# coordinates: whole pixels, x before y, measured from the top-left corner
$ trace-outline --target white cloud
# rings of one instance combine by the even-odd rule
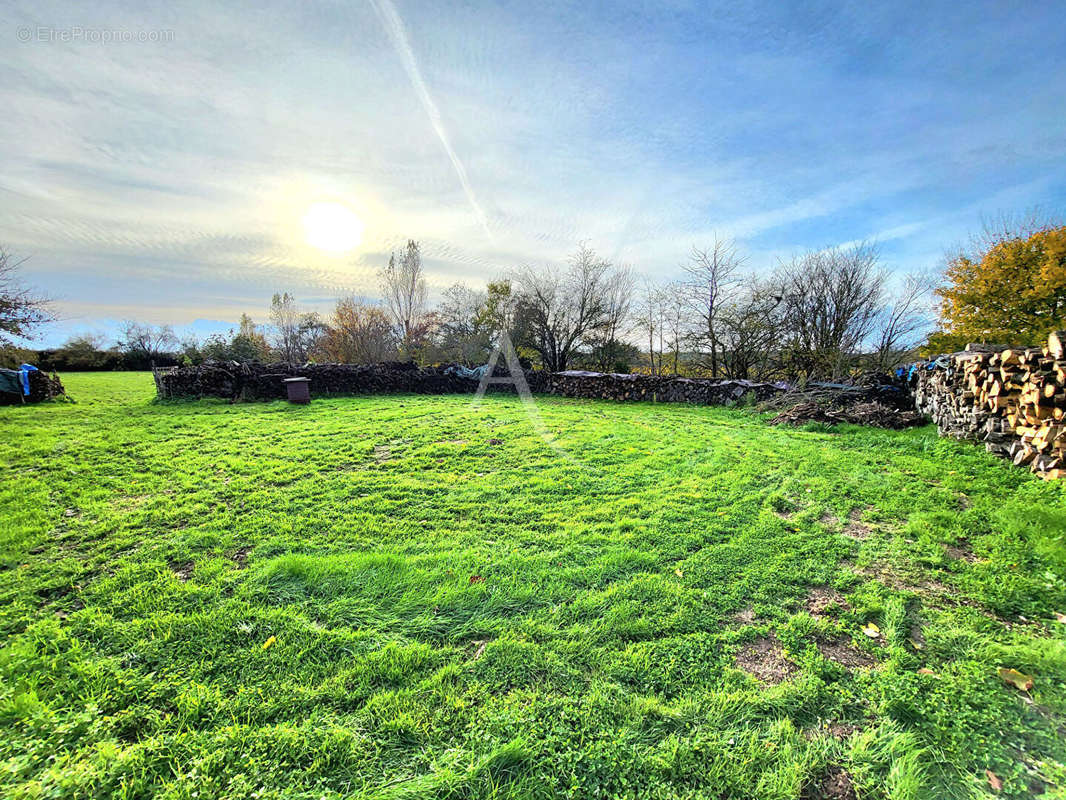
[[[700,7],[631,4],[608,16],[585,4],[442,6],[409,0],[375,0],[374,5],[270,6],[239,13],[200,1],[160,10],[123,4],[15,3],[10,23],[174,29],[172,43],[99,46],[8,42],[0,59],[0,100],[8,112],[0,133],[0,242],[31,256],[30,276],[80,320],[138,314],[179,323],[264,306],[279,288],[307,297],[374,293],[376,269],[408,236],[421,240],[433,286],[484,280],[519,264],[558,261],[581,239],[651,275],[672,275],[691,247],[715,234],[740,238],[755,267],[769,268],[777,255],[859,239],[880,240],[894,267],[909,269],[980,224],[980,215],[1066,199],[1066,177],[1059,157],[1066,137],[1066,83],[1047,78],[1062,73],[1063,32],[1031,18],[973,20],[965,32],[951,28],[952,9],[929,6],[911,45],[890,36],[900,19],[893,9],[798,14],[789,8],[739,4],[715,17]],[[339,198],[359,211],[366,225],[365,247],[347,259],[331,258],[307,249],[297,223],[310,201]],[[1001,59],[1000,30],[1019,36],[1042,30],[1043,57]],[[985,56],[960,72],[949,54]]]

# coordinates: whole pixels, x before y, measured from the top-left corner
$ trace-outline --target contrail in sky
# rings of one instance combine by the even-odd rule
[[[465,168],[451,145],[439,111],[426,86],[408,38],[404,24],[391,0],[370,0],[381,20],[399,55],[414,88],[446,153],[450,159],[469,202],[480,224],[491,242],[493,237],[488,225],[486,215],[478,202],[468,178]]]

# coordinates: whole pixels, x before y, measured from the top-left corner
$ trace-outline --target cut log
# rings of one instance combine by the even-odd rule
[[[1061,330],[1050,333],[1048,339],[1048,352],[1051,357],[1055,359],[1063,359],[1066,355],[1066,332]]]

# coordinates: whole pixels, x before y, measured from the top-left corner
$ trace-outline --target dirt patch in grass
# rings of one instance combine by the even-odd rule
[[[847,668],[866,667],[875,666],[878,662],[874,657],[856,647],[845,637],[829,637],[818,635],[815,639],[817,648],[824,657]]]
[[[946,545],[945,550],[948,557],[957,560],[961,560],[971,564],[976,562],[980,559],[972,552],[968,543],[963,541],[956,545]]]
[[[818,727],[804,729],[804,735],[806,739],[811,740],[818,737],[827,735],[839,740],[845,740],[863,729],[861,725],[845,722],[833,721],[823,721]]]
[[[825,617],[832,609],[846,610],[850,607],[843,595],[835,589],[823,586],[811,588],[806,599],[806,608],[811,615],[817,618]]]
[[[849,774],[839,767],[832,766],[818,780],[807,785],[801,794],[801,800],[858,800]]]
[[[872,530],[869,526],[862,522],[863,509],[855,508],[848,514],[848,521],[843,530],[844,535],[857,540],[863,540],[871,536]]]
[[[780,643],[773,636],[760,638],[743,646],[736,656],[736,663],[739,668],[751,675],[761,682],[773,685],[780,683],[789,678],[796,672],[796,667],[786,657]]]
[[[839,740],[846,739],[863,729],[860,726],[849,723],[833,722],[828,727],[829,733],[835,738]]]
[[[733,622],[745,625],[751,624],[756,620],[756,615],[751,607],[745,607],[733,613],[731,616]]]
[[[178,562],[180,561],[171,561],[169,566],[175,577],[180,581],[184,582],[189,580],[193,573],[195,566],[194,562],[190,561]]]
[[[829,511],[825,511],[820,516],[818,521],[825,526],[834,526],[838,521],[837,515]]]
[[[915,592],[933,598],[945,600],[950,598],[951,590],[944,584],[936,579],[925,576],[911,578],[901,574],[889,564],[879,561],[875,561],[861,567],[854,567],[855,572],[865,577],[874,579],[893,590]]]
[[[38,589],[36,593],[41,600],[40,606],[43,607],[49,603],[61,600],[71,594],[74,590],[72,586],[68,585],[59,585],[57,586],[49,586]]]
[[[392,451],[388,446],[376,445],[373,451],[373,458],[376,463],[383,463],[392,459]]]
[[[236,550],[230,558],[238,569],[244,569],[248,558],[253,549],[251,546],[243,546]]]

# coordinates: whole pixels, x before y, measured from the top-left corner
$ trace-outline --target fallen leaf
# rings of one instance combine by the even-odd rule
[[[482,576],[478,575],[471,575],[469,579],[469,584],[481,583],[485,580]]]
[[[861,631],[869,638],[879,638],[881,634],[879,627],[875,624],[871,622],[866,625]]]
[[[272,635],[262,644],[262,650],[266,650],[273,646],[276,642],[276,636]]]
[[[915,638],[908,639],[915,650],[924,650],[924,644]]]
[[[1066,615],[1060,612],[1056,612],[1055,615],[1056,620],[1061,623],[1066,624]]]
[[[986,768],[985,773],[990,787],[993,791],[997,792],[1002,789],[1002,782],[995,773]]]
[[[916,671],[919,674],[926,675],[934,677],[938,677],[934,671],[928,668],[923,667]]]
[[[1023,691],[1029,691],[1033,686],[1033,678],[1012,668],[999,668],[998,673],[1003,681],[1010,684]]]
[[[476,640],[471,643],[477,647],[472,655],[472,660],[476,660],[481,656],[485,649],[487,644],[487,640]]]
[[[678,578],[683,577],[683,572],[680,568],[676,568],[675,570],[675,574],[676,574]]]

